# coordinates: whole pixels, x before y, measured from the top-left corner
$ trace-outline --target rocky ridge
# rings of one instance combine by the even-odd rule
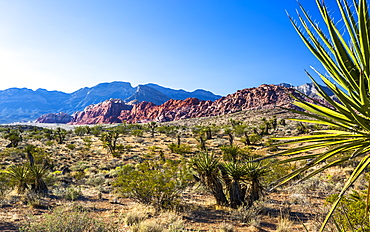
[[[230,94],[215,101],[206,100],[200,100],[196,98],[188,98],[184,100],[175,100],[171,99],[160,105],[156,105],[150,102],[141,102],[135,105],[130,109],[123,103],[117,104],[118,99],[106,101],[102,103],[87,107],[84,111],[77,112],[73,115],[73,119],[68,123],[73,125],[88,124],[113,123],[117,123],[125,121],[129,123],[150,122],[150,121],[161,122],[171,121],[189,118],[205,117],[223,115],[249,109],[263,109],[274,108],[278,106],[289,107],[293,100],[289,95],[299,96],[294,89],[276,85],[266,85],[266,84],[255,88],[251,88],[240,90],[233,94]]]

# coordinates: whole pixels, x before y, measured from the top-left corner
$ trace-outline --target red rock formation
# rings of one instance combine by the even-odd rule
[[[76,112],[73,116],[72,122],[67,123],[72,125],[87,124],[98,124],[115,123],[119,123],[122,121],[117,118],[120,115],[121,111],[129,110],[133,107],[131,105],[127,105],[120,99],[111,99],[97,104],[91,105],[85,108],[84,111]]]
[[[73,118],[73,117],[65,113],[62,112],[54,114],[52,113],[45,114],[41,116],[37,119],[36,118],[35,123],[62,123],[64,124],[70,122]]]
[[[130,107],[124,104],[121,100],[115,99],[87,107],[84,111],[75,113],[71,124],[87,124],[110,123],[117,123],[125,121],[129,123],[147,122],[154,121],[160,122],[178,120],[188,118],[222,115],[248,109],[253,109],[272,108],[278,106],[282,106],[289,107],[293,101],[289,94],[299,96],[294,89],[275,85],[262,85],[258,87],[240,90],[233,94],[228,95],[215,101],[204,101],[194,98],[190,98],[183,100],[170,100],[161,105],[157,106],[150,102],[142,102]]]
[[[122,111],[118,118],[123,121],[125,120],[130,123],[144,122],[155,121],[161,122],[177,120],[193,117],[199,117],[199,115],[204,108],[213,103],[210,101],[201,101],[195,98],[190,98],[183,100],[174,100],[172,99],[159,106],[156,106],[152,103],[142,102],[134,106],[131,111]]]

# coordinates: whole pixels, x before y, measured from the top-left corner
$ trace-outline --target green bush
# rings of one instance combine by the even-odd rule
[[[82,136],[89,133],[91,130],[89,126],[79,126],[74,128],[74,133],[78,136]]]
[[[135,129],[131,130],[131,135],[138,137],[142,137],[143,135],[143,130],[139,129]]]
[[[225,161],[231,161],[242,160],[248,157],[249,154],[250,156],[250,150],[246,149],[239,148],[238,146],[231,145],[223,145],[225,146],[221,146],[220,149],[222,152],[224,162]]]
[[[82,196],[82,193],[80,188],[73,187],[69,187],[65,189],[65,192],[64,192],[62,197],[67,200],[71,200],[73,201],[77,199],[78,197]]]
[[[171,208],[176,204],[181,192],[186,188],[190,177],[184,164],[178,163],[171,161],[160,162],[146,162],[135,165],[125,165],[120,168],[118,172],[118,175],[113,184],[122,195],[126,197],[130,197],[135,199],[142,203],[152,205],[157,208]]]
[[[66,147],[71,150],[74,150],[76,147],[76,145],[71,143],[72,144],[67,144]]]
[[[339,206],[335,212],[333,216],[333,220],[339,231],[345,231],[366,232],[370,232],[370,220],[368,215],[366,215],[366,196],[367,191],[357,191],[353,190],[351,194],[342,198]],[[329,203],[333,203],[337,198],[339,194],[332,194],[325,200]]]
[[[252,144],[256,144],[260,142],[261,142],[262,138],[262,136],[256,133],[252,133],[249,137],[249,139]]]
[[[87,212],[76,207],[72,210],[68,210],[61,208],[57,208],[53,210],[52,214],[46,215],[41,221],[35,218],[31,218],[25,222],[27,223],[20,227],[20,231],[25,232],[63,232],[67,231],[80,232],[93,231],[97,232],[114,231],[119,231],[111,224],[106,223],[102,220],[97,219],[92,216]]]
[[[168,147],[172,153],[180,154],[180,155],[184,154],[192,152],[191,151],[191,146],[186,144],[182,144],[178,145],[174,143],[172,143],[168,145]]]
[[[10,181],[5,174],[0,172],[0,207],[2,206],[5,201],[7,195],[11,190],[11,185]]]
[[[97,137],[100,136],[103,130],[103,127],[101,125],[97,125],[92,127],[91,128],[90,133],[95,136]]]

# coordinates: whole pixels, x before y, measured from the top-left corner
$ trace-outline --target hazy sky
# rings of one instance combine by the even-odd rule
[[[200,88],[224,95],[234,92],[239,89],[258,86],[265,83],[272,84],[284,82],[299,85],[310,81],[303,71],[320,65],[303,44],[288,20],[285,9],[296,18],[295,10],[298,6],[296,0],[132,0],[10,0],[0,0],[0,90],[12,87],[37,89],[42,88],[67,92],[72,92],[83,87],[90,87],[102,82],[121,81],[131,82],[133,86],[140,84],[153,83],[177,89],[181,88],[190,91]],[[317,19],[317,9],[314,0],[300,0],[301,4]],[[327,4],[337,11],[334,0],[326,0]]]

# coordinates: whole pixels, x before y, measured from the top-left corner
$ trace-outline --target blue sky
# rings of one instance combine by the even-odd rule
[[[12,87],[37,89],[42,88],[67,92],[72,92],[83,87],[90,87],[102,82],[119,81],[129,81],[134,86],[147,83],[153,83],[177,89],[194,90],[198,88],[209,90],[217,94],[226,95],[244,88],[255,87],[261,84],[274,84],[283,82],[299,85],[310,81],[303,70],[321,66],[306,48],[291,25],[284,10],[296,17],[295,10],[298,6],[296,0],[267,0],[261,1],[253,0],[126,0],[65,0],[61,1],[33,0],[0,0],[0,90]],[[319,18],[314,0],[300,0],[300,2],[315,18]],[[326,0],[327,4],[336,10],[335,0]]]

